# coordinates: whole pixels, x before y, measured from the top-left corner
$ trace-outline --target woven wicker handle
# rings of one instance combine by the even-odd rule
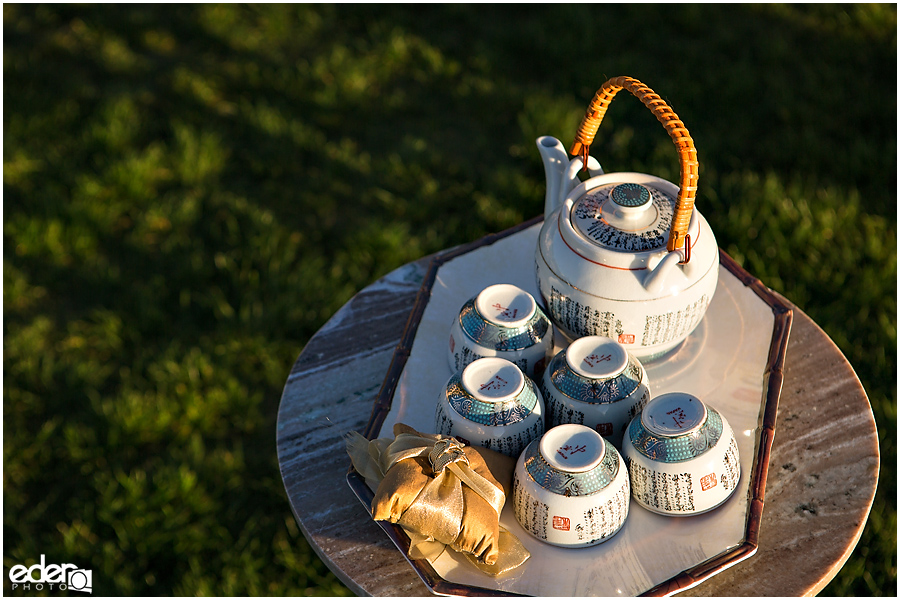
[[[676,145],[681,163],[681,182],[667,248],[670,252],[683,246],[688,229],[696,195],[699,165],[696,149],[687,129],[671,108],[656,93],[635,78],[620,76],[611,79],[604,83],[596,93],[578,129],[570,154],[580,156],[586,160],[591,145],[611,101],[621,89],[626,89],[648,107],[663,125]]]

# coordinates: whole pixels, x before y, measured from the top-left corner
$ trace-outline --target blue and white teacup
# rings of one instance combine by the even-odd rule
[[[607,541],[621,529],[628,515],[630,498],[629,476],[624,461],[613,445],[591,428],[575,424],[564,424],[548,430],[540,440],[531,443],[518,459],[513,482],[513,505],[517,520],[527,531],[539,539],[553,545],[574,548],[591,546]]]
[[[459,371],[481,357],[501,357],[514,363],[530,378],[539,377],[553,348],[553,328],[547,316],[529,293],[511,284],[495,284],[486,288],[465,303],[451,326],[448,353],[448,359],[452,371]]]
[[[435,432],[447,436],[452,436],[471,445],[488,448],[516,458],[532,440],[538,439],[545,432],[544,403],[539,390],[532,380],[510,361],[495,357],[487,357],[476,361],[451,376],[440,396],[435,413]]]
[[[734,432],[728,422],[720,413],[690,393],[665,393],[650,401],[639,416],[631,421],[623,443],[623,454],[627,463],[632,483],[632,497],[644,508],[660,514],[681,516],[694,515],[710,511],[725,502],[737,487],[741,474],[739,454]]]
[[[541,389],[547,408],[547,428],[566,423],[582,424],[594,429],[620,449],[627,426],[649,400],[650,393],[646,371],[640,361],[628,353],[624,346],[611,338],[596,336],[587,336],[574,341],[551,360],[541,379]]]

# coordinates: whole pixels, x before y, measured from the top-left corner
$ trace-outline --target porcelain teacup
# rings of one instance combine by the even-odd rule
[[[624,461],[613,445],[592,429],[579,424],[563,424],[548,430],[540,439],[531,443],[518,459],[513,479],[513,502],[515,515],[521,526],[538,539],[553,545],[572,548],[587,547],[607,541],[621,529],[628,515],[630,498],[629,476]]]
[[[737,487],[741,473],[738,449],[734,433],[726,419],[716,410],[691,394],[675,392],[660,395],[647,403],[642,412],[631,421],[623,442],[623,454],[628,465],[632,486],[632,497],[643,507],[658,514],[681,516],[701,514],[716,508],[726,501]]]
[[[628,353],[624,346],[611,338],[598,336],[588,336],[576,340],[551,360],[541,379],[541,389],[547,408],[547,429],[563,423],[578,423],[593,428],[620,449],[626,428],[631,419],[639,413],[650,397],[650,393],[646,371],[640,361]]]
[[[488,357],[477,360],[451,376],[441,393],[435,410],[435,431],[443,435],[452,436],[471,445],[485,447],[516,458],[531,441],[539,438],[545,432],[544,403],[539,390],[532,380],[510,361],[496,357]]]
[[[553,328],[549,320],[532,295],[518,287],[510,284],[495,284],[484,289],[464,304],[451,326],[448,353],[448,359],[452,371],[458,371],[477,359],[485,357],[501,357],[514,363],[527,375],[532,378],[539,377],[553,348]]]

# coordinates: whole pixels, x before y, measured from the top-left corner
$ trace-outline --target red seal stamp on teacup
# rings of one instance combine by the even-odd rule
[[[552,525],[554,529],[565,531],[570,531],[570,519],[566,517],[557,516],[553,516]]]
[[[705,491],[712,488],[716,486],[717,482],[716,478],[715,473],[711,473],[705,476],[700,479],[702,491]]]
[[[613,434],[614,428],[612,423],[600,423],[596,425],[595,429],[600,435],[605,436],[609,436]]]

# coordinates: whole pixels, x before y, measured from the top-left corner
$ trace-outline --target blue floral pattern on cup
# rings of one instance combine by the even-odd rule
[[[540,486],[556,494],[566,496],[587,496],[598,492],[607,487],[617,475],[619,466],[618,453],[610,442],[604,439],[605,449],[604,457],[597,467],[585,472],[563,472],[551,466],[542,456],[539,449],[539,440],[534,441],[524,450],[524,461],[526,473]]]
[[[537,402],[538,392],[536,386],[529,378],[525,377],[525,383],[520,393],[512,400],[501,402],[486,402],[479,400],[467,392],[461,382],[461,372],[457,372],[450,380],[446,388],[447,399],[451,407],[459,414],[470,421],[489,426],[506,426],[524,420],[533,410]]]
[[[586,378],[573,371],[567,364],[565,352],[560,352],[551,361],[548,367],[551,382],[562,393],[572,399],[591,404],[602,404],[615,402],[627,397],[641,384],[641,368],[634,357],[629,356],[628,362],[624,370],[617,376],[604,380]]]
[[[654,461],[666,463],[674,463],[686,461],[701,455],[715,446],[722,434],[724,428],[721,415],[713,409],[707,406],[707,418],[699,428],[690,432],[670,437],[658,435],[646,429],[638,415],[630,422],[628,435],[634,448],[640,453]]]
[[[525,325],[514,328],[502,327],[489,323],[478,311],[475,306],[475,297],[465,303],[460,312],[459,321],[463,332],[477,344],[500,351],[513,351],[525,349],[535,344],[544,338],[550,328],[550,322],[539,306],[535,307],[535,312]]]

